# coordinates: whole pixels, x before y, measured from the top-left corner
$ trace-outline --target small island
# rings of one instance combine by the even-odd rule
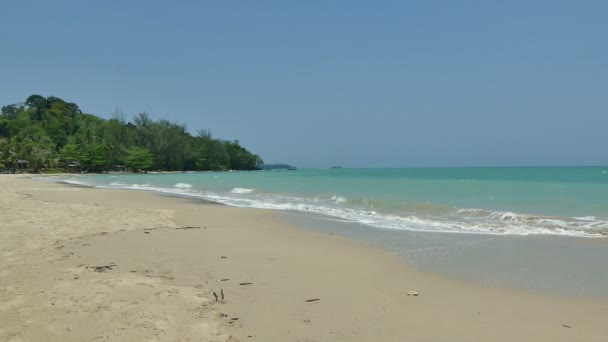
[[[296,167],[288,164],[260,164],[262,165],[258,165],[258,168],[262,170],[286,170],[291,171],[296,170]]]

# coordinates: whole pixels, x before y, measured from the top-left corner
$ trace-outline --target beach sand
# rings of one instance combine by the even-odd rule
[[[285,341],[608,341],[608,298],[559,297],[476,286],[415,270],[387,252],[336,236],[290,226],[275,219],[273,212],[200,203],[143,192],[81,188],[28,179],[24,176],[1,175],[0,183],[0,341]],[[215,302],[213,292],[225,298]],[[418,296],[409,296],[407,291],[418,291]]]

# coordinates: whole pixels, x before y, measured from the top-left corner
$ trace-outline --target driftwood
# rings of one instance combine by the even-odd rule
[[[311,302],[320,301],[320,299],[318,298],[314,298],[316,299],[311,299],[305,301],[307,302]]]
[[[174,229],[179,230],[186,230],[195,229],[199,229],[202,227],[194,226],[186,226],[184,227],[178,227]]]
[[[218,296],[215,291],[214,293],[213,291],[214,298],[215,296],[215,300],[217,303],[218,299]]]
[[[250,282],[245,282],[243,283],[238,284],[240,285],[252,285],[252,283]]]
[[[562,325],[562,327],[569,328],[573,328],[571,326],[567,325]]]
[[[110,270],[117,266],[114,264],[108,264],[110,265],[92,266],[88,266],[85,268],[92,268],[95,272],[102,273],[108,270]]]
[[[222,288],[221,291],[221,299],[224,300],[224,293]]]

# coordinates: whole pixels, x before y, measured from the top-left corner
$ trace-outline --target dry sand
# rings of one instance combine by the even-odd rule
[[[608,300],[604,298],[559,298],[475,286],[416,271],[384,251],[358,244],[336,236],[312,232],[278,223],[271,212],[197,203],[141,192],[79,188],[28,179],[22,176],[1,175],[0,183],[0,340],[19,341],[315,341],[608,341]],[[223,290],[226,299],[215,302],[213,292],[220,296]],[[419,296],[408,296],[407,291],[418,291]]]

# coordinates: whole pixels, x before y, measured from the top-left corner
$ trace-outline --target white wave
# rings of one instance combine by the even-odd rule
[[[496,211],[491,211],[483,209],[461,209],[455,212],[460,215],[455,219],[466,223],[471,226],[495,230],[507,233],[516,233],[520,235],[541,234],[575,235],[576,236],[604,236],[608,235],[608,221],[593,216],[575,217],[567,217],[545,216]]]
[[[367,225],[378,228],[427,232],[468,233],[506,235],[556,235],[586,237],[604,237],[608,235],[608,221],[594,216],[568,217],[539,216],[472,208],[455,210],[450,214],[438,216],[418,215],[406,215],[402,216],[383,213],[367,209],[346,206],[344,197],[336,196],[321,198],[306,198],[275,194],[258,194],[255,189],[235,188],[227,194],[193,190],[191,184],[179,183],[172,187],[152,186],[148,184],[126,184],[114,182],[107,185],[97,185],[98,188],[116,188],[151,191],[189,197],[201,198],[232,206],[282,210],[291,210],[322,215]],[[72,178],[59,180],[67,183],[86,185],[95,185],[79,179]],[[251,194],[245,198],[243,194]]]
[[[477,214],[478,213],[484,212],[486,211],[482,209],[472,208],[464,208],[457,210],[457,213],[473,213]]]
[[[333,196],[332,199],[335,203],[346,203],[347,201],[348,200],[344,197],[340,196]]]
[[[238,194],[249,194],[254,192],[255,190],[256,189],[242,188],[236,187],[231,190],[231,193]]]
[[[603,237],[608,230],[608,221],[596,221],[592,224],[574,224],[566,219],[535,217],[521,214],[493,212],[484,220],[477,215],[471,219],[463,218],[459,220],[454,218],[420,217],[412,215],[408,216],[389,215],[376,212],[350,208],[324,206],[312,201],[308,203],[301,203],[305,199],[282,197],[278,196],[258,199],[252,198],[245,199],[241,198],[237,199],[222,195],[207,195],[208,199],[225,204],[234,206],[267,209],[290,210],[326,215],[348,220],[380,228],[429,232],[468,233],[506,235],[557,235],[587,237]],[[475,209],[471,212],[487,212],[481,209]]]
[[[582,221],[595,221],[596,219],[596,217],[594,216],[585,216],[581,217],[573,217],[576,219]]]
[[[506,221],[517,221],[523,218],[522,217],[521,215],[510,212],[494,212],[489,215],[489,217],[499,220]]]
[[[75,180],[69,180],[64,182],[76,185],[83,185],[87,186],[91,185],[86,182]]]

